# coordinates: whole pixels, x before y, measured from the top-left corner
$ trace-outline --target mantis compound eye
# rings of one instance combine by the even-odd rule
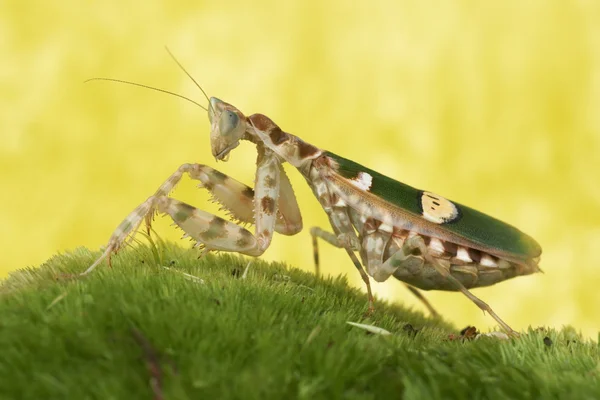
[[[231,111],[227,110],[222,113],[220,117],[219,124],[219,130],[222,135],[227,135],[235,131],[239,124],[239,118],[237,114]]]

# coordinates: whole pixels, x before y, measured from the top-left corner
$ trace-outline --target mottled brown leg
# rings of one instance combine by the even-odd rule
[[[367,219],[362,227],[361,242],[362,249],[360,253],[363,264],[366,268],[369,275],[379,282],[387,280],[394,270],[383,263],[384,255],[386,246],[385,245],[390,239],[389,233],[378,230],[377,226],[373,224]],[[432,316],[437,317],[438,313],[417,289],[403,282],[410,292],[414,294],[425,306],[430,312]]]
[[[315,266],[315,272],[317,276],[319,276],[320,270],[318,246],[318,239],[321,239],[337,248],[344,248],[339,242],[335,234],[324,230],[318,227],[311,227],[310,232],[312,237],[313,249],[313,254]],[[433,317],[439,317],[439,314],[428,301],[419,290],[403,282],[407,289],[421,301]]]
[[[482,311],[487,312],[495,319],[506,332],[513,336],[517,337],[520,335],[515,331],[507,324],[493,311],[489,305],[477,297],[467,290],[461,282],[449,273],[447,269],[443,266],[436,264],[439,264],[435,262],[431,264],[435,267],[434,268],[449,280],[455,284],[459,291],[460,291],[468,298],[478,306]]]
[[[367,317],[373,314],[375,310],[374,305],[374,299],[371,288],[370,284],[370,280],[367,274],[363,268],[360,262],[353,251],[347,247],[344,247],[351,259],[354,265],[359,272],[365,284],[367,289],[368,299],[368,309],[365,315]]]
[[[189,236],[206,245],[207,250],[215,250],[232,251],[254,256],[260,256],[270,244],[274,229],[290,235],[296,233],[302,228],[302,221],[296,202],[290,200],[294,195],[286,175],[282,171],[279,161],[271,151],[264,151],[258,161],[254,190],[205,165],[185,163],[180,166],[158,189],[155,194],[137,207],[122,221],[112,235],[104,252],[83,274],[89,273],[106,258],[117,252],[137,230],[142,221],[146,221],[146,227],[150,230],[152,218],[157,210],[170,215],[173,219]],[[174,189],[186,172],[192,179],[199,180],[206,189],[241,222],[250,222],[255,224],[255,234],[247,238],[245,229],[236,230],[237,225],[168,197],[169,193]],[[286,206],[279,210],[279,199],[281,193],[286,201]],[[184,221],[186,226],[181,226]]]
[[[369,316],[374,312],[374,300],[370,284],[370,280],[353,250],[341,243],[337,236],[333,233],[325,231],[322,229],[314,226],[310,231],[313,243],[313,252],[315,263],[315,269],[318,276],[319,272],[319,265],[318,246],[317,242],[318,238],[322,239],[336,247],[345,249],[350,257],[355,267],[359,272],[363,281],[367,287],[368,299],[368,309],[366,315]]]
[[[393,265],[400,263],[416,250],[418,250],[423,258],[434,267],[437,272],[455,285],[457,289],[478,306],[482,310],[489,313],[503,329],[513,336],[520,336],[493,311],[489,305],[474,295],[464,287],[464,285],[450,273],[450,263],[446,260],[441,260],[433,257],[429,257],[426,244],[421,236],[414,236],[406,240],[402,248],[391,257],[388,261]]]
[[[315,272],[316,276],[320,276],[320,268],[318,248],[318,240],[319,238],[334,246],[334,247],[341,248],[343,247],[339,242],[336,236],[332,233],[324,230],[318,227],[313,227],[309,230],[312,237],[313,250],[313,254],[315,267]]]

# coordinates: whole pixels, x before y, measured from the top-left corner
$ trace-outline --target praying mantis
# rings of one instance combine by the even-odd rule
[[[227,161],[232,151],[244,140],[256,145],[257,157],[254,187],[248,186],[207,165],[196,163],[184,163],[161,184],[155,193],[134,209],[119,225],[113,233],[103,253],[83,274],[89,273],[105,259],[116,253],[144,221],[149,232],[155,213],[165,214],[203,249],[203,254],[210,251],[226,251],[259,258],[267,249],[275,232],[285,235],[297,235],[303,228],[301,212],[283,164],[288,163],[302,175],[329,219],[331,230],[314,227],[310,229],[316,265],[318,271],[318,239],[345,250],[366,285],[369,313],[375,309],[369,278],[382,282],[393,276],[401,281],[435,313],[433,309],[417,289],[460,291],[485,312],[489,313],[504,330],[513,335],[519,335],[494,312],[490,306],[470,292],[470,288],[488,286],[513,277],[539,272],[541,248],[534,239],[512,226],[480,212],[428,191],[416,189],[331,152],[321,149],[282,129],[266,115],[257,113],[247,116],[233,105],[214,97],[209,98],[197,82],[169,52],[175,61],[200,89],[208,101],[208,107],[195,103],[207,111],[210,124],[210,142],[212,154],[216,160]],[[230,221],[168,196],[185,174],[199,182],[232,217]],[[254,224],[254,233],[242,227],[246,223]],[[151,88],[181,97],[173,92]]]

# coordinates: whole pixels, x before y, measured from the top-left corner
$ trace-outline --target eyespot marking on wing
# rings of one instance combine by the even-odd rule
[[[420,196],[420,203],[423,217],[427,220],[434,223],[439,224],[449,223],[457,220],[460,216],[460,212],[457,206],[451,201],[431,192],[423,191]]]

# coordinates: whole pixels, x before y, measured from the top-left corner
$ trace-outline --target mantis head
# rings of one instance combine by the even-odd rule
[[[210,97],[208,114],[211,124],[211,130],[210,137],[212,154],[218,160],[226,160],[229,152],[239,145],[239,143],[246,130],[246,117],[237,109],[233,106],[214,97]]]
[[[201,91],[209,102],[208,108],[191,99],[176,93],[170,91],[128,81],[118,79],[106,78],[91,78],[84,82],[99,80],[104,81],[110,81],[122,83],[145,88],[156,91],[172,95],[186,100],[207,111],[211,127],[210,139],[212,153],[216,160],[226,160],[231,150],[237,147],[245,132],[247,127],[246,118],[243,113],[233,106],[215,97],[209,97],[204,90],[173,55],[167,47],[166,49],[171,57],[183,71],[196,85]]]

